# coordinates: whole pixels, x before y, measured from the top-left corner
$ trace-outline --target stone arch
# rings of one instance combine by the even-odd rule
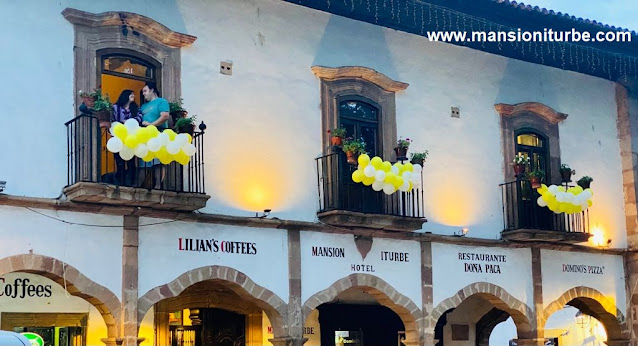
[[[47,256],[35,254],[21,254],[0,259],[0,276],[10,273],[17,272],[22,272],[41,275],[50,279],[65,287],[66,280],[66,288],[69,293],[74,296],[80,297],[92,304],[101,314],[105,322],[107,329],[107,337],[113,339],[118,337],[119,327],[118,321],[120,317],[121,303],[117,296],[108,289],[93,281],[84,275],[77,269],[60,260]]]
[[[235,269],[223,266],[214,265],[193,269],[184,273],[171,282],[154,288],[150,290],[139,299],[138,304],[138,326],[142,320],[147,311],[156,303],[164,299],[176,297],[187,288],[197,283],[209,280],[219,280],[229,284],[228,288],[241,297],[250,301],[263,310],[267,315],[273,327],[273,336],[276,338],[285,336],[285,324],[284,320],[287,310],[287,304],[273,292],[257,284],[253,281],[245,274]]]
[[[430,324],[433,328],[441,316],[447,311],[457,307],[466,299],[472,296],[477,296],[487,300],[497,309],[507,312],[513,319],[517,329],[518,338],[521,339],[533,338],[533,328],[532,323],[535,322],[535,315],[531,308],[524,303],[514,297],[504,289],[497,285],[486,282],[478,282],[469,285],[460,290],[454,295],[444,300],[435,307],[430,315]]]
[[[317,293],[306,300],[302,307],[303,321],[305,321],[309,314],[317,307],[322,304],[331,302],[342,292],[350,288],[361,287],[368,289],[367,293],[373,296],[380,304],[389,308],[395,312],[402,320],[405,328],[407,345],[420,340],[420,327],[422,319],[422,313],[418,306],[409,298],[401,294],[389,284],[380,278],[372,275],[367,274],[357,273],[341,279],[337,281],[324,290]]]
[[[618,309],[614,303],[597,290],[586,286],[578,286],[571,289],[562,294],[559,298],[552,302],[545,308],[541,317],[543,329],[547,320],[552,314],[561,309],[566,305],[572,306],[578,309],[584,313],[592,316],[599,320],[604,326],[607,333],[608,341],[624,340],[628,338],[624,331],[626,320],[622,312]]]

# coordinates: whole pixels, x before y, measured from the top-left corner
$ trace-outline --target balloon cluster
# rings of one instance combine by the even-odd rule
[[[410,191],[415,185],[420,186],[422,169],[421,165],[408,163],[403,164],[398,162],[393,165],[388,161],[383,161],[380,157],[376,156],[371,159],[367,154],[363,154],[358,157],[359,166],[357,170],[352,173],[352,180],[356,183],[362,183],[367,186],[372,186],[373,190],[378,191],[382,190],[385,194],[389,195],[399,190],[405,192]]]
[[[117,122],[113,122],[109,131],[114,136],[107,141],[107,149],[111,152],[118,153],[123,160],[127,161],[136,156],[140,158],[145,162],[149,162],[156,158],[163,164],[167,165],[174,161],[184,165],[188,164],[190,157],[195,154],[196,149],[192,142],[192,138],[189,134],[183,133],[177,134],[172,130],[168,129],[161,132],[154,126],[140,127],[137,121],[133,119],[128,119],[124,124]]]
[[[591,199],[594,194],[590,188],[584,189],[579,186],[571,187],[567,189],[565,187],[561,186],[552,185],[548,187],[543,183],[542,186],[536,190],[541,195],[537,200],[537,204],[542,207],[547,207],[555,213],[558,214],[562,212],[569,214],[573,214],[582,212],[592,205]]]

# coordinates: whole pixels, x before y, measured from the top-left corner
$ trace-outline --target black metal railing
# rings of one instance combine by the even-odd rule
[[[106,143],[111,136],[107,127],[101,127],[95,115],[82,114],[65,123],[67,130],[67,186],[82,182],[104,183],[116,185],[168,191],[197,193],[205,194],[204,169],[204,132],[194,132],[192,143],[196,146],[196,152],[190,159],[189,163],[184,166],[174,161],[168,165],[155,166],[151,163],[144,164],[139,158],[135,157],[128,161],[124,161],[119,158],[119,154],[113,154],[106,149]]]
[[[398,191],[389,196],[380,191],[375,191],[369,186],[354,182],[351,177],[357,166],[348,164],[344,152],[337,152],[316,158],[318,185],[318,191],[320,206],[319,213],[334,210],[342,210],[365,213],[420,218],[424,218],[423,207],[423,194],[422,184],[408,192]]]
[[[502,194],[504,225],[504,231],[508,231],[520,229],[532,229],[547,230],[567,232],[579,232],[588,233],[589,229],[589,221],[588,210],[574,214],[569,214],[563,213],[557,214],[546,207],[541,207],[537,204],[537,200],[540,195],[536,190],[532,188],[529,180],[519,180],[500,184]]]

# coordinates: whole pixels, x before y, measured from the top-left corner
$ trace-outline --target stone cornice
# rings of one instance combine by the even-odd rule
[[[521,115],[519,114],[532,113],[537,114],[552,124],[556,124],[565,120],[568,116],[567,114],[558,112],[552,108],[543,104],[535,102],[525,102],[512,105],[501,103],[495,105],[494,107],[499,114],[507,117]]]
[[[0,194],[0,205],[76,212],[97,213],[111,215],[132,215],[144,217],[179,220],[177,221],[207,223],[262,228],[272,228],[342,234],[350,234],[362,236],[431,242],[473,246],[508,248],[530,248],[534,247],[549,250],[609,254],[619,255],[635,251],[624,249],[601,249],[571,244],[561,244],[542,242],[510,242],[499,240],[441,235],[428,233],[406,232],[397,232],[349,227],[337,227],[319,223],[291,220],[282,220],[275,218],[266,218],[246,217],[214,214],[159,210],[141,207],[113,206],[101,204],[79,203],[71,202],[66,200],[16,196]]]
[[[331,81],[333,80],[351,78],[365,80],[374,84],[389,92],[396,92],[404,90],[409,86],[409,84],[394,80],[370,68],[359,66],[347,66],[332,68],[334,67],[314,66],[310,68],[316,76],[322,79]]]
[[[71,8],[67,8],[61,12],[65,19],[75,25],[90,27],[115,26],[125,25],[131,27],[136,31],[141,33],[171,48],[179,48],[191,45],[197,38],[197,37],[173,31],[167,27],[152,19],[138,14],[127,12],[107,12],[96,14]]]

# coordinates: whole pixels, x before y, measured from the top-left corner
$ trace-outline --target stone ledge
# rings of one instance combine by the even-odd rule
[[[389,215],[375,214],[369,214],[340,210],[331,210],[333,211],[322,212],[317,214],[319,220],[323,223],[334,226],[365,228],[404,232],[411,232],[422,228],[423,223],[427,222],[426,218],[405,217]]]
[[[519,230],[504,231],[500,233],[503,240],[514,241],[545,242],[558,242],[574,244],[588,241],[591,234],[587,233],[544,230],[532,229],[517,229]]]
[[[210,196],[203,194],[155,190],[149,190],[140,188],[124,187],[113,185],[84,182],[80,182],[65,188],[64,192],[68,199],[73,202],[105,204],[110,205],[136,207],[146,207],[165,210],[188,211],[193,211],[205,207],[206,203]]]

